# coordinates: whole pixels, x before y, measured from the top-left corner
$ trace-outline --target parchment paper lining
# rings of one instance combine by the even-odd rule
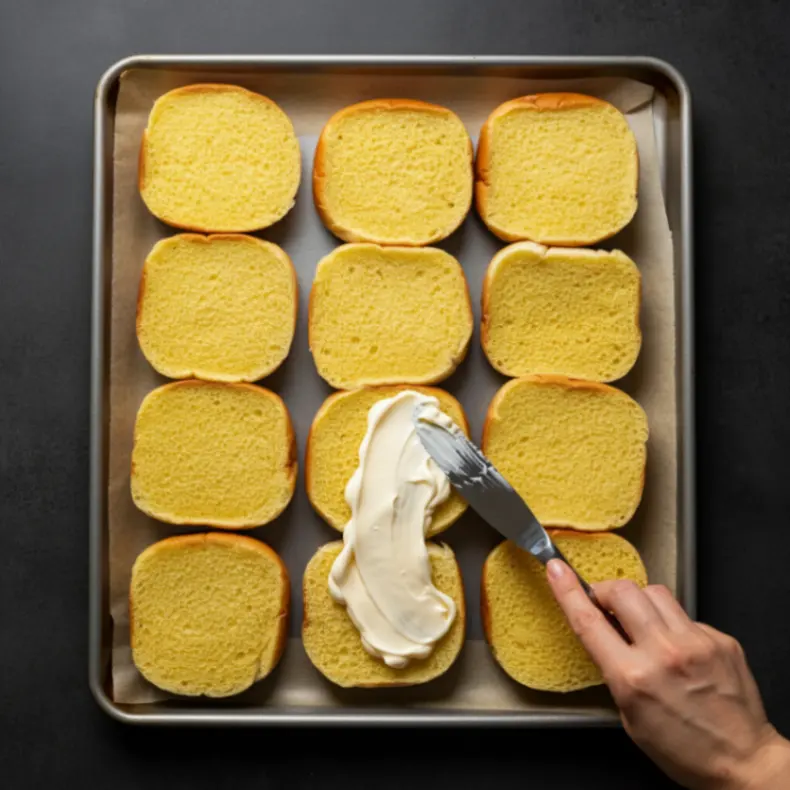
[[[674,274],[672,242],[661,189],[662,176],[654,129],[653,88],[623,79],[530,80],[493,76],[392,76],[358,72],[315,74],[272,74],[244,71],[234,75],[163,70],[133,70],[123,74],[117,101],[114,154],[108,522],[110,554],[110,596],[113,625],[113,700],[122,703],[145,703],[169,698],[143,680],[131,661],[128,625],[128,586],[133,559],[148,545],[166,536],[189,531],[156,522],[136,510],[128,486],[135,412],[145,394],[165,381],[152,370],[140,353],[135,334],[135,314],[139,277],[145,256],[156,241],[176,232],[149,215],[137,191],[137,166],[140,138],[154,100],[169,89],[196,82],[232,82],[263,93],[278,102],[291,117],[302,147],[303,175],[296,206],[282,222],[258,235],[282,245],[295,263],[300,287],[300,313],[292,353],[282,368],[261,383],[281,394],[292,414],[299,450],[300,474],[293,503],[278,521],[248,533],[269,543],[281,554],[291,573],[293,595],[288,647],[277,671],[241,696],[219,704],[240,707],[399,707],[511,712],[583,709],[590,712],[611,705],[603,689],[557,696],[529,692],[510,681],[495,663],[482,638],[479,610],[480,573],[486,553],[501,539],[472,512],[468,513],[441,538],[454,548],[464,575],[468,614],[467,642],[455,666],[443,677],[425,686],[408,689],[342,692],[327,683],[309,663],[300,642],[302,571],[317,547],[339,536],[314,513],[305,496],[302,469],[304,446],[311,419],[330,390],[317,375],[307,345],[307,301],[316,263],[340,242],[324,229],[312,205],[310,178],[313,150],[322,126],[332,113],[348,104],[370,98],[409,97],[447,105],[461,116],[474,140],[490,110],[507,99],[538,91],[573,90],[606,98],[625,112],[637,138],[640,159],[639,210],[630,226],[604,246],[620,248],[635,260],[643,276],[642,326],[644,341],[640,359],[632,373],[619,384],[646,408],[650,426],[645,494],[637,516],[621,533],[638,546],[652,580],[675,588],[676,542],[676,432]],[[461,400],[478,442],[487,404],[504,379],[490,368],[480,348],[477,330],[467,359],[444,387]],[[487,263],[501,245],[472,213],[459,231],[441,245],[458,258],[467,274],[478,326],[480,290]]]

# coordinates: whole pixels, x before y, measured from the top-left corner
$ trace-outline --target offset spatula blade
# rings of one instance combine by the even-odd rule
[[[550,537],[524,501],[501,474],[473,443],[456,427],[449,429],[435,423],[421,419],[419,406],[414,419],[417,434],[425,449],[445,474],[452,485],[476,512],[503,535],[540,559],[552,544]]]

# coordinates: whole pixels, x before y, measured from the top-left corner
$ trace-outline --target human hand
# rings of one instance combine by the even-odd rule
[[[757,687],[738,641],[708,626],[691,621],[673,595],[663,586],[649,586],[643,589],[626,580],[599,583],[593,586],[600,603],[615,615],[633,643],[628,644],[589,600],[571,570],[560,560],[551,560],[547,572],[550,585],[571,626],[599,668],[619,708],[626,733],[672,778],[691,790],[782,790],[790,789],[790,744],[768,723]]]

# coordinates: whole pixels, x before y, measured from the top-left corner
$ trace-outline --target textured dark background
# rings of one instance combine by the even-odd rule
[[[11,790],[81,783],[99,788],[267,788],[521,785],[545,788],[654,788],[670,786],[619,732],[335,733],[148,731],[117,726],[100,712],[87,691],[86,662],[89,310],[92,96],[99,75],[115,60],[133,53],[645,54],[666,58],[686,76],[694,98],[699,476],[699,588],[701,617],[743,641],[775,724],[790,733],[790,586],[789,465],[790,303],[790,163],[787,64],[790,3],[761,0],[645,0],[641,3],[562,0],[238,1],[32,0],[0,3],[0,760],[3,785]]]

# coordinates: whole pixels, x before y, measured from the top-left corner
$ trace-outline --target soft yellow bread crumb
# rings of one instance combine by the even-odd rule
[[[164,385],[149,393],[141,404],[135,425],[132,458],[131,490],[135,504],[148,515],[168,523],[208,525],[231,529],[257,526],[270,522],[287,506],[293,493],[296,474],[295,442],[289,414],[282,400],[272,392],[252,384],[229,384],[190,380]]]
[[[463,123],[454,113],[443,107],[412,100],[374,100],[353,105],[336,113],[324,127],[316,151],[313,176],[314,200],[325,225],[344,241],[405,245],[426,245],[445,238],[460,225],[470,208],[472,196],[472,145]]]
[[[309,343],[319,374],[331,385],[339,389],[352,389],[364,386],[397,383],[431,384],[448,377],[464,357],[472,334],[473,320],[466,279],[457,260],[441,249],[382,247],[366,244],[349,244],[337,248],[319,263],[312,288],[309,313]]]
[[[181,234],[158,241],[147,257],[141,279],[137,313],[137,334],[143,353],[154,368],[163,375],[177,379],[191,377],[221,381],[255,381],[273,372],[288,355],[296,323],[297,291],[295,271],[286,253],[277,245],[244,235],[212,235]]]
[[[292,208],[300,179],[301,159],[299,144],[290,120],[278,105],[266,97],[233,85],[197,84],[170,91],[157,100],[151,112],[141,146],[139,172],[139,187],[143,200],[154,215],[168,224],[188,230],[238,232],[262,229],[281,219]]]
[[[633,261],[620,251],[547,248],[532,242],[520,242],[507,247],[493,257],[484,281],[481,339],[484,350],[491,364],[504,375],[557,374],[595,381],[612,381],[623,377],[635,363],[641,346],[639,322],[640,298],[640,274]]]
[[[445,391],[435,388],[401,385],[363,389],[333,394],[324,402],[314,418],[308,438],[305,461],[305,473],[307,494],[316,511],[332,526],[342,531],[352,514],[345,498],[345,488],[359,464],[359,447],[366,433],[368,416],[371,407],[380,400],[391,397],[404,390],[415,390],[437,398],[441,408],[468,436],[469,430],[465,414],[459,402]],[[465,501],[453,489],[449,498],[436,509],[428,532],[431,536],[443,531],[456,521],[466,509]]]
[[[506,241],[528,240],[563,246],[582,246],[596,243],[617,233],[633,218],[637,204],[638,155],[635,138],[623,114],[609,103],[586,95],[569,93],[549,93],[527,96],[504,103],[489,116],[481,132],[477,156],[476,201],[479,213],[492,232]]]
[[[546,526],[567,526],[582,530],[604,530],[622,526],[630,520],[640,501],[644,483],[648,429],[646,416],[639,404],[622,391],[604,384],[574,380],[558,376],[527,376],[507,383],[499,391],[489,407],[483,435],[483,451],[528,504],[540,522]]]
[[[284,648],[290,591],[286,568],[276,553],[260,541],[241,536],[209,533],[168,538],[148,547],[137,559],[133,567],[130,591],[130,637],[134,663],[146,679],[164,690],[181,695],[223,697],[238,693],[269,674],[276,665]]]
[[[484,630],[496,660],[514,680],[535,690],[567,692],[601,684],[602,679],[599,671],[571,630],[549,587],[544,567],[533,557],[507,540],[495,548],[486,560],[483,571],[482,606]],[[551,530],[552,538],[571,564],[589,584],[611,579],[629,579],[642,586],[647,584],[646,571],[637,551],[628,541],[614,534],[586,534]]]
[[[390,668],[381,660],[370,655],[363,647],[359,632],[350,619],[344,606],[335,602],[329,593],[328,580],[331,567],[343,546],[342,542],[333,542],[321,547],[308,564],[303,579],[304,614],[302,636],[305,649],[310,660],[321,673],[338,686],[348,687],[404,686],[421,684],[437,678],[449,669],[456,659],[464,641],[465,623],[465,603],[461,574],[453,553],[448,546],[427,544],[432,567],[432,580],[437,589],[453,598],[457,607],[456,617],[450,629],[426,659],[412,661],[403,669]]]

